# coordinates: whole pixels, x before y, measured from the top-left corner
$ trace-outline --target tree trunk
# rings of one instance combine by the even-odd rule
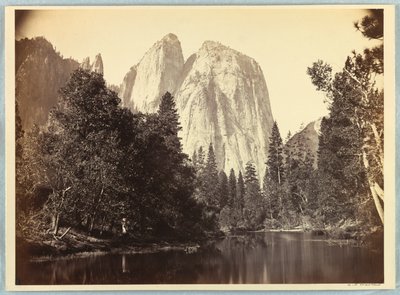
[[[383,170],[384,163],[382,142],[377,130],[376,125],[372,123],[369,124],[371,128],[374,135],[374,137],[377,147],[378,151],[378,155],[380,162],[381,167]]]
[[[52,218],[52,223],[53,235],[57,235],[59,230],[59,220],[60,214],[59,213],[55,214]]]
[[[377,182],[374,182],[374,188],[377,194],[382,201],[384,201],[384,192],[383,190]]]
[[[281,183],[280,170],[279,165],[278,167],[278,182],[279,186]]]
[[[270,215],[271,221],[273,219],[273,215],[272,208],[271,199],[269,202],[269,207]]]
[[[105,217],[104,215],[101,222],[100,231],[100,235],[102,235],[105,227]]]
[[[59,237],[60,241],[71,229],[71,227],[70,227]]]
[[[384,211],[377,194],[373,185],[369,180],[369,186],[374,202],[376,208],[379,216],[381,220],[383,226],[384,222]]]
[[[382,223],[383,225],[384,223],[384,210],[380,202],[378,194],[375,188],[377,184],[380,190],[381,191],[378,192],[382,194],[381,200],[382,199],[383,201],[383,191],[377,183],[372,180],[372,178],[369,173],[367,171],[367,176],[368,182],[372,197],[374,201],[375,206]],[[367,157],[365,150],[363,150],[363,160],[364,166],[366,169],[368,171],[369,165]]]
[[[89,233],[92,233],[93,227],[94,229],[95,219],[95,215],[94,215],[90,218],[90,222]]]

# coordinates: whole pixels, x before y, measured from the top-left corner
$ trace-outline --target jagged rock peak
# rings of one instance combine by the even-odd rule
[[[216,49],[232,49],[227,46],[217,41],[207,40],[205,41],[204,41],[201,47],[201,49],[213,50]]]
[[[201,47],[197,53],[197,58],[202,59],[208,60],[207,64],[211,65],[210,70],[215,70],[215,68],[223,68],[228,67],[230,70],[235,71],[239,69],[248,75],[252,75],[256,72],[263,76],[262,70],[258,63],[252,58],[242,53],[219,42],[213,41],[208,40],[203,43]]]
[[[205,41],[204,41],[199,51],[200,53],[203,52],[211,52],[216,53],[214,52],[226,54],[227,53],[233,54],[234,55],[243,56],[252,59],[239,51],[236,50],[217,41],[207,40]]]
[[[80,65],[81,68],[85,70],[89,70],[91,69],[90,58],[91,57],[86,57],[86,59],[85,57]]]
[[[179,83],[179,78],[183,70],[184,62],[181,45],[176,35],[170,33],[165,36],[154,44],[145,54],[139,62],[127,73],[121,86],[119,94],[122,99],[122,105],[128,107],[134,111],[149,112],[156,112],[162,95],[167,91],[174,93]]]
[[[80,66],[82,69],[95,72],[100,74],[104,74],[104,71],[102,58],[100,53],[96,55],[93,63],[90,63],[90,57],[85,57],[80,65]]]
[[[104,73],[103,67],[103,63],[102,58],[100,53],[98,54],[97,54],[91,68],[91,70],[97,73],[102,74]]]
[[[154,43],[152,47],[146,52],[143,58],[147,55],[148,55],[157,50],[159,50],[162,48],[178,48],[181,53],[181,44],[178,38],[175,34],[170,33],[166,35],[161,39]]]
[[[174,42],[178,41],[179,42],[178,38],[175,34],[171,33],[170,33],[166,35],[161,39],[161,40],[165,42]]]

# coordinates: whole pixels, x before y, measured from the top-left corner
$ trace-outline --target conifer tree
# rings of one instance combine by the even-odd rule
[[[267,217],[270,221],[270,222],[274,219],[273,217],[273,213],[272,208],[273,204],[272,195],[270,191],[270,181],[268,167],[266,167],[264,176],[263,181],[263,187],[262,191],[264,200],[264,206],[266,213],[266,219]]]
[[[164,137],[165,143],[170,152],[169,156],[179,164],[186,159],[186,155],[182,151],[180,140],[178,136],[178,132],[182,129],[179,122],[179,116],[175,104],[174,97],[167,91],[162,97],[158,111],[158,115],[160,123],[160,133]]]
[[[290,130],[289,130],[285,139],[285,144],[287,144],[290,139],[291,139],[292,135]]]
[[[178,133],[181,129],[179,121],[179,118],[173,97],[168,91],[162,96],[158,112],[159,128],[158,132],[164,140],[164,143],[167,150],[163,159],[159,158],[158,175],[162,181],[159,185],[163,190],[159,193],[165,199],[160,202],[158,206],[161,216],[166,219],[160,223],[167,221],[171,227],[182,227],[182,224],[187,222],[190,212],[186,212],[194,206],[192,202],[193,184],[195,175],[195,171],[188,161],[187,155],[183,153]]]
[[[277,122],[275,121],[273,125],[271,135],[269,139],[269,151],[266,164],[268,173],[267,182],[268,184],[265,190],[270,207],[270,213],[272,213],[274,219],[282,225],[280,226],[286,226],[288,215],[286,211],[289,210],[288,205],[290,201],[288,198],[286,177],[284,169],[284,157],[283,146]]]
[[[237,184],[237,208],[240,214],[241,217],[242,213],[244,207],[245,193],[245,186],[243,176],[240,170],[239,172]]]
[[[270,177],[270,180],[277,184],[281,185],[284,180],[284,175],[283,152],[283,148],[282,139],[276,121],[275,121],[272,128],[272,132],[269,141],[269,147],[267,164]]]
[[[326,171],[322,173],[331,182],[339,182],[343,183],[338,199],[338,203],[343,205],[343,207],[357,209],[357,205],[347,205],[347,203],[360,204],[360,196],[369,194],[383,225],[383,201],[384,197],[383,178],[383,91],[376,87],[376,76],[384,73],[383,54],[383,44],[366,50],[361,54],[354,52],[347,59],[342,71],[332,75],[332,67],[322,61],[316,62],[306,70],[317,90],[325,92],[329,105],[330,117],[325,123],[324,145],[320,147],[320,154],[327,156],[325,166],[320,168]],[[383,10],[377,10],[370,15],[365,17],[354,26],[367,38],[381,40],[383,36]],[[345,210],[346,215],[353,215],[349,210]],[[365,192],[365,186],[370,192]],[[321,151],[322,147],[327,151]]]
[[[201,204],[204,208],[202,215],[202,222],[205,228],[212,231],[217,229],[218,214],[221,210],[220,205],[220,191],[217,166],[212,144],[210,143],[206,161],[204,158],[204,153],[202,147],[200,147],[197,154],[198,164],[196,186],[194,197],[200,205]]]
[[[233,169],[230,170],[229,179],[229,192],[228,205],[232,208],[238,208],[237,203],[237,183],[235,173]]]
[[[218,173],[216,160],[212,143],[210,143],[207,156],[207,160],[204,171],[204,191],[206,204],[217,212],[220,205],[219,202],[220,197],[218,187]]]
[[[202,146],[200,146],[197,153],[197,163],[200,169],[204,168],[205,162],[205,154]]]
[[[363,34],[363,36],[367,37],[368,39],[372,39],[383,40],[383,17],[384,19],[383,9],[372,9],[371,11],[370,9],[371,15],[364,16],[361,21],[358,21],[354,23],[354,27]]]
[[[244,216],[246,224],[249,228],[254,228],[260,225],[262,221],[263,217],[263,204],[260,190],[260,186],[255,167],[251,162],[247,162],[245,169],[245,189]]]
[[[197,170],[198,161],[197,158],[197,154],[196,149],[193,153],[192,158],[192,163],[196,170]]]
[[[313,162],[314,160],[310,152],[306,148],[302,142],[298,142],[291,147],[292,152],[288,161],[286,161],[285,169],[287,177],[287,182],[288,196],[290,202],[286,202],[285,207],[293,211],[292,215],[297,215],[298,219],[305,214],[305,211],[308,203],[310,187],[309,187],[313,170]]]
[[[229,201],[229,195],[228,180],[227,176],[223,170],[221,170],[219,174],[219,195],[220,199],[219,201],[219,205],[221,209],[228,205]]]
[[[206,176],[204,169],[205,169],[205,158],[203,148],[204,147],[200,146],[197,151],[195,149],[193,156],[196,160],[195,165],[195,170],[196,176],[195,183],[194,198],[200,203],[204,205],[206,204],[205,195],[204,195]]]

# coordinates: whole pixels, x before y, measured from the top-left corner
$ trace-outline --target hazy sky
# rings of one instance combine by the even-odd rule
[[[273,115],[277,121],[283,139],[289,130],[296,132],[303,121],[305,124],[327,114],[326,106],[323,102],[323,94],[316,92],[305,71],[314,61],[321,59],[331,64],[339,70],[352,50],[360,51],[375,44],[365,38],[353,28],[353,22],[360,19],[367,14],[367,10],[355,9],[334,9],[310,8],[288,9],[277,7],[270,9],[258,7],[231,7],[227,8],[205,7],[148,7],[142,8],[125,8],[99,9],[39,10],[27,14],[16,30],[16,38],[26,37],[43,36],[51,42],[64,57],[71,57],[80,61],[88,55],[92,61],[97,52],[102,54],[104,65],[104,76],[108,83],[119,85],[129,68],[138,62],[147,50],[158,40],[168,33],[173,33],[177,35],[181,43],[185,59],[197,51],[205,40],[218,41],[255,59],[261,66],[268,86]]]

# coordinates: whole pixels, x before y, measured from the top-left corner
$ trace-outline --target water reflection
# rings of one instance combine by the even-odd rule
[[[17,283],[24,284],[146,284],[163,283],[167,284],[176,283],[226,284],[259,283],[383,283],[383,257],[382,253],[364,248],[359,248],[348,245],[332,245],[318,237],[314,237],[310,234],[296,233],[254,233],[243,236],[234,236],[202,246],[197,253],[187,254],[182,251],[175,251],[146,254],[125,254],[91,255],[87,257],[78,257],[70,259],[59,259],[52,261],[24,263],[18,266]]]
[[[127,267],[126,260],[126,254],[123,254],[122,257],[122,273],[128,273],[129,271]]]

